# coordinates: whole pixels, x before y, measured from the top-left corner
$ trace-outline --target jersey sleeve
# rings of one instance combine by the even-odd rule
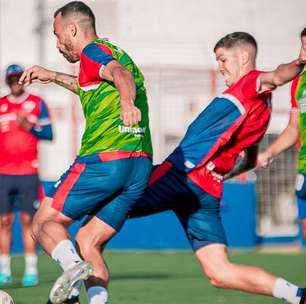
[[[114,59],[112,55],[112,51],[106,46],[101,44],[91,43],[90,45],[86,46],[82,53],[81,57],[80,72],[80,82],[88,84],[94,82],[102,80],[102,74],[105,67],[108,63]]]
[[[297,110],[299,109],[298,102],[296,98],[296,92],[298,84],[300,77],[298,77],[300,76],[296,77],[293,81],[291,85],[291,110]]]
[[[243,91],[246,96],[252,98],[250,97],[255,97],[261,94],[270,93],[271,93],[270,89],[264,92],[259,92],[260,90],[260,78],[264,73],[265,72],[257,71],[253,71],[248,74],[245,77],[243,81]]]

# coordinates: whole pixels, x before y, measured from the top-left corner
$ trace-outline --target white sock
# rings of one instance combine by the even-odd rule
[[[10,255],[0,255],[0,272],[6,275],[11,275],[11,260]]]
[[[82,262],[82,260],[76,251],[75,247],[71,241],[67,239],[68,240],[63,240],[59,242],[53,250],[51,254],[51,256],[56,262],[60,264],[60,265],[64,271],[72,267],[77,263]]]
[[[38,273],[37,268],[37,263],[38,259],[36,254],[25,254],[25,274],[32,274],[36,275]]]
[[[79,296],[81,288],[82,288],[83,281],[78,281],[73,287],[73,288],[68,298],[70,299],[70,298]]]
[[[277,278],[276,282],[273,288],[273,296],[277,298],[285,300],[289,303],[294,304],[299,304],[301,298],[298,294],[299,288],[298,286],[294,285],[287,281],[281,278]]]
[[[89,300],[89,304],[103,304],[107,303],[108,297],[108,293],[107,289],[101,286],[93,286],[88,289],[87,292]]]

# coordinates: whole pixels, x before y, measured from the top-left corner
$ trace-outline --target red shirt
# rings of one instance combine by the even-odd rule
[[[222,196],[222,183],[220,182],[210,174],[211,170],[219,174],[225,174],[231,171],[240,152],[253,145],[258,143],[262,138],[267,130],[270,119],[272,107],[271,106],[271,92],[258,93],[259,82],[259,78],[262,72],[258,71],[251,71],[228,89],[223,92],[223,95],[234,102],[241,111],[241,115],[233,125],[229,129],[225,131],[215,144],[205,156],[199,165],[187,175],[198,185],[207,192],[218,197]]]
[[[0,99],[0,174],[22,175],[25,174],[33,174],[37,173],[38,167],[38,139],[30,131],[23,128],[16,122],[17,112],[22,111],[28,113],[27,120],[35,125],[39,124],[39,120],[42,98],[25,93],[18,97],[11,96],[6,96]]]

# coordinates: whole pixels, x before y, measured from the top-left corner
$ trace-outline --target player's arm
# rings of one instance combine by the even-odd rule
[[[267,168],[272,162],[274,158],[282,152],[293,146],[297,142],[299,135],[299,113],[297,109],[290,112],[290,116],[289,121],[287,126],[284,130],[277,138],[277,139],[270,144],[267,149],[262,152],[258,155],[257,164],[257,168]]]
[[[26,86],[31,84],[37,82],[44,84],[50,83],[52,82],[65,88],[75,93],[77,93],[77,76],[71,75],[50,70],[49,70],[37,65],[34,66],[24,71],[22,75],[19,80],[19,84],[24,85]]]
[[[120,113],[120,117],[123,121],[125,125],[133,125],[138,123],[141,119],[141,112],[134,104],[136,93],[135,81],[131,73],[126,69],[116,60],[111,60],[105,67],[102,72],[102,78],[109,81],[113,82],[119,92],[120,96],[120,107],[121,105]]]
[[[30,132],[40,140],[46,140],[50,141],[53,140],[53,133],[52,126],[48,109],[46,104],[42,99],[41,103],[40,114],[38,118],[38,124],[34,126],[30,129]]]
[[[279,86],[284,84],[292,80],[301,72],[302,72],[306,63],[306,44],[302,44],[299,55],[297,59],[289,63],[280,65],[273,71],[262,74],[259,79],[260,83],[259,84],[259,92],[263,92],[267,90],[272,90]]]
[[[244,157],[238,157],[238,158],[233,169],[227,174],[223,177],[223,180],[226,180],[236,176],[244,172],[248,171],[252,169],[256,166],[258,151],[258,146],[257,144],[248,148],[244,151],[245,153]]]

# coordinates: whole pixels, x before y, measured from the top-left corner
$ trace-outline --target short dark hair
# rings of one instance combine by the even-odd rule
[[[76,13],[80,13],[85,16],[89,18],[90,24],[93,29],[95,29],[95,17],[91,9],[91,8],[81,1],[73,1],[68,3],[62,7],[56,10],[54,14],[54,19],[60,12],[63,17],[64,17],[70,14]]]
[[[215,53],[217,49],[222,47],[223,48],[228,49],[233,47],[239,44],[247,44],[252,46],[255,50],[255,56],[257,52],[257,43],[254,37],[248,33],[244,32],[234,32],[225,36],[219,40],[216,44],[214,48]]]
[[[305,36],[306,36],[306,26],[302,31],[300,35],[301,38]]]

